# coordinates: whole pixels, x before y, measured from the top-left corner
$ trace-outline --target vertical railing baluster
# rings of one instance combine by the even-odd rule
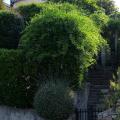
[[[80,119],[78,120],[82,120],[81,115],[82,115],[81,112],[82,112],[80,108],[80,118],[79,116]]]
[[[103,111],[101,109],[89,108],[91,109],[87,108],[89,109],[75,109],[75,120],[97,120],[98,116],[99,113]]]
[[[76,107],[75,112],[75,119],[78,120],[79,120],[78,117],[79,117],[78,114],[78,109]]]

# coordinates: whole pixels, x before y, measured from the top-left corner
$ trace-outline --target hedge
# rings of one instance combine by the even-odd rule
[[[0,11],[0,48],[16,49],[18,46],[20,35],[21,32],[23,28],[22,20],[16,15],[12,13],[5,11]]]
[[[22,108],[27,107],[31,107],[33,103],[33,98],[36,91],[37,87],[36,81],[31,77],[33,77],[33,73],[34,69],[32,66],[34,65],[26,63],[23,59],[22,52],[17,50],[14,50],[0,49],[0,84],[0,104],[2,105],[6,105],[16,107],[20,107]]]

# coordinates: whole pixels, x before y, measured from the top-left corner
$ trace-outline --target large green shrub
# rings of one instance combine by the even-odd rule
[[[102,42],[102,38],[97,27],[95,27],[93,22],[87,17],[82,15],[78,12],[76,11],[72,11],[67,13],[63,11],[59,10],[56,9],[56,11],[52,10],[46,11],[45,12],[41,14],[36,16],[32,21],[30,25],[26,28],[21,39],[20,44],[21,47],[24,51],[26,55],[27,59],[38,62],[39,68],[39,73],[42,75],[46,76],[48,75],[56,77],[65,77],[70,80],[75,84],[79,84],[81,79],[80,77],[84,70],[94,63],[94,58],[93,58],[97,53]],[[40,77],[43,78],[45,77]]]
[[[0,48],[6,48],[11,49],[11,48],[13,49],[18,47],[19,37],[20,39],[20,32],[21,32],[23,25],[22,27],[22,22],[20,18],[16,15],[12,13],[4,11],[0,11]]]
[[[73,112],[73,100],[72,96],[73,97],[71,93],[73,92],[63,83],[61,82],[55,82],[51,81],[53,82],[47,82],[47,83],[42,85],[38,91],[35,97],[34,102],[34,106],[36,110],[40,116],[49,120],[64,120],[68,118]]]
[[[29,63],[25,63],[24,59],[23,58],[22,53],[21,51],[13,50],[0,49],[0,84],[0,104],[5,105],[7,105],[17,107],[31,107],[33,102],[33,97],[35,92],[37,88],[35,80],[32,78],[30,77],[33,77],[34,69],[33,65]]]

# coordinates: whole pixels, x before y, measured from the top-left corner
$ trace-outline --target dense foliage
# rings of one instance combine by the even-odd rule
[[[0,48],[6,48],[10,49],[14,48],[13,49],[18,47],[19,37],[20,39],[20,33],[22,30],[22,22],[20,18],[16,15],[12,13],[4,11],[0,11]]]
[[[97,5],[103,8],[104,9],[106,14],[108,15],[112,14],[117,11],[117,9],[115,5],[115,1],[111,0],[97,0]]]
[[[104,12],[98,11],[90,15],[91,19],[95,22],[96,26],[101,30],[101,33],[106,25],[107,27],[108,21],[109,23],[109,18]]]
[[[115,55],[114,61],[116,61],[116,66],[120,64],[120,56],[119,52],[120,48],[120,44],[119,40],[120,36],[120,19],[119,14],[113,14],[110,19],[108,23],[108,25],[105,30],[105,35],[108,40],[108,42],[110,46],[112,53],[113,54]]]
[[[80,86],[83,79],[84,72],[93,64],[95,63],[95,59],[100,49],[105,43],[103,37],[107,38],[110,44],[110,47],[115,46],[111,41],[114,41],[117,32],[118,39],[120,35],[120,21],[119,23],[120,14],[112,14],[109,18],[106,14],[110,14],[116,11],[114,4],[111,0],[104,1],[96,0],[48,0],[47,3],[32,4],[28,4],[20,5],[17,9],[18,14],[20,14],[21,18],[14,14],[9,12],[1,11],[0,14],[0,48],[9,48],[7,49],[0,49],[0,104],[8,105],[16,107],[32,107],[33,102],[33,98],[35,94],[38,87],[40,87],[35,97],[34,101],[34,105],[37,111],[41,116],[51,120],[61,120],[67,118],[73,111],[73,107],[72,100],[70,94],[70,90],[64,83],[60,83],[64,80],[74,88]],[[23,20],[26,26],[19,43],[20,34],[23,28]],[[18,47],[18,42],[20,46],[18,50],[12,50]],[[50,81],[54,79],[57,81]],[[107,6],[109,3],[110,7]]]
[[[2,2],[4,1],[0,0],[0,9],[2,9]]]
[[[4,5],[3,7],[3,0],[0,0],[0,10],[3,9]]]
[[[5,105],[7,105],[17,107],[28,107],[32,106],[33,98],[35,92],[37,87],[36,88],[36,84],[35,80],[31,79],[32,73],[33,75],[32,71],[34,70],[33,66],[31,71],[31,64],[28,65],[23,60],[21,51],[14,50],[10,50],[0,49],[0,70],[1,68],[0,77],[0,104]],[[29,65],[29,69],[28,71],[28,67]],[[24,64],[22,63],[24,62]]]
[[[31,4],[24,4],[20,5],[17,9],[17,11],[23,18],[25,22],[29,23],[32,17],[33,17],[37,14],[41,13],[46,10],[47,10],[56,9],[54,8],[58,9],[68,12],[72,10],[77,9],[77,7],[72,5],[73,4],[69,4],[67,3],[61,4],[47,3],[41,3],[37,4],[33,3]]]
[[[42,74],[42,71],[45,75],[45,76],[49,73],[54,76],[58,75],[57,77],[63,76],[67,77],[77,84],[80,82],[80,74],[94,62],[94,58],[92,58],[96,55],[103,40],[100,34],[99,35],[99,30],[95,27],[93,22],[87,17],[80,15],[80,13],[76,11],[67,13],[56,9],[56,11],[52,10],[46,11],[43,13],[33,18],[31,23],[25,30],[21,39],[20,47],[24,50],[27,58],[33,61],[36,61],[40,65],[39,69]]]
[[[79,10],[83,9],[84,10],[89,14],[90,13],[94,13],[96,11],[101,9],[97,4],[96,0],[47,0],[50,2],[58,3],[62,3],[66,2],[71,3],[78,6]]]
[[[96,11],[101,10],[101,9],[97,4],[96,0],[77,0],[76,3],[79,7],[83,9],[87,12],[90,13],[94,13]]]
[[[110,81],[110,88],[109,92],[107,96],[105,96],[105,101],[107,108],[116,107],[117,102],[120,98],[120,68],[119,66],[116,74],[115,76],[114,74],[113,80]]]
[[[32,17],[36,15],[34,14],[40,13],[41,12],[43,8],[38,6],[39,5],[32,4],[28,4],[30,5],[24,4],[26,5],[21,5],[17,8],[17,12],[18,11],[20,15],[22,15],[23,18],[25,22],[29,22]]]
[[[47,0],[51,2],[55,2],[56,4],[56,2],[61,3],[68,2],[74,4],[75,4],[80,7],[79,8],[79,9],[83,9],[87,12],[90,13],[94,13],[96,11],[100,10],[104,10],[107,15],[113,14],[116,10],[117,12],[117,9],[115,5],[115,2],[112,0]]]
[[[68,118],[73,112],[73,103],[72,92],[64,83],[60,82],[57,82],[53,81],[55,82],[51,81],[53,82],[48,82],[42,85],[38,91],[36,95],[34,100],[34,104],[35,108],[40,116],[47,119],[52,120],[64,120]]]

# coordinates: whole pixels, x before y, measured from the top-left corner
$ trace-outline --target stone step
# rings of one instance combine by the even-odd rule
[[[89,78],[89,80],[87,81],[93,82],[91,81],[96,81],[96,82],[100,81],[105,82],[103,81],[108,82],[110,81],[110,79],[100,78]]]
[[[101,92],[104,94],[108,94],[109,93],[109,89],[101,89]]]
[[[87,75],[94,76],[98,76],[109,75],[114,74],[112,72],[108,72],[102,73],[104,72],[99,72],[95,73],[94,71],[94,73],[90,73]]]
[[[96,77],[90,78],[90,76],[88,80],[92,80],[95,81],[93,80],[98,81],[96,80],[104,81],[108,81],[112,79],[110,78],[94,78]]]
[[[88,105],[94,105],[92,104],[96,105],[98,103],[95,101],[90,101],[89,100]]]
[[[113,74],[113,71],[91,71],[93,72],[89,72],[88,75],[95,75],[96,77],[96,75],[100,76],[107,75],[110,74],[108,75]],[[108,74],[106,74],[106,73],[107,73]]]
[[[87,79],[89,80],[90,79],[94,79],[92,78],[97,79],[108,79],[112,77],[112,75],[109,75],[97,76],[90,75],[90,77],[89,75]]]
[[[101,71],[97,72],[95,71],[91,71],[93,72],[89,72],[88,75],[98,76],[109,75],[113,74],[113,72],[111,71],[106,71],[108,72]]]
[[[100,75],[99,76],[97,75],[90,75],[86,78],[89,80],[90,78],[94,79],[92,78],[97,79],[108,79],[114,76],[112,75],[102,75],[104,76]]]
[[[110,86],[106,85],[93,85],[91,84],[92,89],[93,87],[96,88],[105,88]]]
[[[96,79],[92,79],[86,82],[90,82],[92,84],[93,83],[110,83],[110,80],[102,80],[98,79],[100,80]],[[100,85],[101,85],[102,84],[100,84]]]
[[[88,104],[100,104],[104,103],[104,100],[102,99],[98,100],[100,99],[95,99],[97,100],[90,100],[89,99]]]
[[[105,83],[102,82],[100,83],[101,82],[98,83],[96,82],[91,82],[92,84],[97,85],[106,85],[106,86],[110,84],[108,83],[103,82]]]
[[[93,85],[92,84],[91,89],[105,89],[109,88],[109,85]]]

